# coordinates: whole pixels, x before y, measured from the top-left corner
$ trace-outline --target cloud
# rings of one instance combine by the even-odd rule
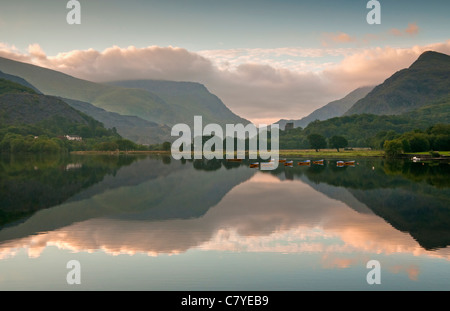
[[[406,29],[402,30],[401,30],[394,28],[389,31],[390,34],[398,37],[401,36],[414,36],[418,34],[420,30],[416,23],[410,23]]]
[[[330,48],[312,49],[298,48],[213,50],[193,52],[177,47],[162,47],[154,46],[139,48],[132,46],[124,48],[114,46],[101,51],[91,49],[71,51],[48,57],[38,44],[31,44],[25,53],[12,46],[0,43],[0,56],[49,68],[80,78],[98,82],[133,79],[154,79],[198,82],[203,84],[223,101],[233,112],[258,124],[274,122],[282,118],[299,119],[331,101],[341,98],[356,88],[366,85],[375,85],[381,83],[395,72],[411,65],[421,53],[430,50],[450,54],[450,40],[441,43],[407,48]],[[416,27],[412,24],[407,29],[414,34]]]
[[[352,43],[356,45],[366,45],[373,42],[380,41],[384,41],[394,38],[398,40],[399,37],[413,37],[417,35],[421,31],[417,23],[409,23],[406,29],[401,29],[393,28],[385,32],[379,33],[372,33],[366,34],[360,37],[353,36],[349,34],[343,32],[329,33],[323,33],[321,37],[322,42],[322,46],[329,47],[339,45]]]
[[[411,35],[415,35],[419,33],[419,28],[416,23],[411,23],[413,24],[409,24],[407,30],[406,28],[405,32]]]
[[[28,52],[31,58],[34,59],[44,60],[47,58],[46,54],[41,47],[37,44],[30,44],[28,48]]]
[[[322,41],[322,45],[326,47],[330,45],[330,43],[337,43],[337,44],[341,43],[345,43],[356,42],[357,40],[356,38],[346,33],[340,32],[336,33],[325,33],[321,36],[323,37]]]
[[[443,43],[434,44],[423,46],[416,46],[409,48],[392,48],[392,47],[368,49],[361,50],[354,54],[346,57],[340,62],[331,66],[323,71],[323,76],[330,81],[337,82],[337,86],[347,90],[353,88],[356,84],[365,85],[374,85],[379,84],[396,72],[402,69],[409,67],[424,52],[430,50],[447,54],[450,54],[450,40]]]
[[[76,77],[98,82],[133,79],[154,79],[198,82],[204,84],[213,93],[223,100],[226,105],[236,113],[246,118],[274,122],[285,116],[300,116],[307,113],[335,98],[336,94],[328,92],[327,87],[321,80],[318,74],[314,72],[315,63],[305,61],[305,57],[320,57],[318,50],[302,50],[298,49],[238,51],[221,52],[222,57],[230,59],[230,65],[226,67],[220,66],[214,57],[208,58],[199,53],[191,52],[185,49],[174,47],[160,47],[154,46],[142,48],[131,47],[121,48],[116,46],[100,51],[92,50],[76,50],[47,57],[37,43],[29,46],[27,54],[6,48],[0,51],[0,56],[6,57],[63,72]],[[233,62],[233,56],[247,54],[245,59],[241,58],[238,62]],[[273,55],[280,58],[273,62]],[[289,64],[293,67],[288,69]],[[303,58],[299,60],[294,57]]]

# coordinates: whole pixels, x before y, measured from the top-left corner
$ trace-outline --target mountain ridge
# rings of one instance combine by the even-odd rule
[[[450,68],[450,56],[445,54],[432,51],[428,51],[421,54],[415,62],[408,68],[403,69],[395,73],[387,79],[381,84],[377,86],[365,97],[356,102],[344,115],[361,114],[367,113],[379,115],[396,115],[412,111],[421,107],[426,106],[443,98],[450,95],[450,80],[449,76]]]
[[[11,139],[19,138],[26,139],[34,136],[37,137],[41,135],[52,138],[69,135],[75,135],[84,138],[101,138],[108,137],[121,138],[112,130],[106,129],[101,122],[75,109],[59,98],[35,92],[34,90],[12,81],[0,78],[0,145],[2,150],[11,150],[7,145],[11,146]]]
[[[344,97],[338,100],[333,101],[317,109],[307,116],[301,119],[297,120],[289,120],[281,119],[275,123],[280,125],[280,129],[284,129],[286,124],[291,122],[294,123],[294,129],[299,127],[303,128],[307,127],[309,123],[317,120],[322,121],[335,117],[341,116],[351,108],[357,101],[365,96],[374,89],[374,86],[364,86],[356,89],[351,92]]]
[[[92,104],[99,108],[126,116],[135,116],[150,122],[154,122],[162,126],[172,126],[179,123],[185,123],[189,125],[193,123],[195,113],[200,113],[204,116],[204,122],[224,125],[228,123],[251,123],[232,112],[217,96],[209,92],[205,86],[197,83],[186,82],[184,86],[195,86],[197,92],[192,92],[190,100],[185,102],[178,97],[174,98],[169,96],[162,91],[159,92],[164,94],[165,100],[146,88],[129,88],[103,83],[97,83],[73,77],[61,72],[37,66],[0,57],[0,70],[7,74],[14,75],[26,80],[32,85],[45,94]],[[139,142],[144,142],[145,137],[137,133]],[[171,85],[182,85],[172,81],[160,83],[171,83]]]

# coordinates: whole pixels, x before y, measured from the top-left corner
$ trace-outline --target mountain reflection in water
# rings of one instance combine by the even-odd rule
[[[337,260],[336,254],[361,252],[390,254],[399,253],[427,256],[449,260],[450,222],[449,164],[425,165],[401,161],[390,162],[372,159],[359,161],[356,167],[337,168],[333,160],[326,161],[325,166],[297,167],[280,167],[275,171],[259,171],[248,167],[248,163],[229,163],[225,161],[176,161],[165,158],[124,156],[116,157],[72,157],[59,159],[5,160],[1,162],[1,204],[0,258],[11,258],[21,249],[26,249],[30,257],[38,257],[45,248],[51,246],[78,252],[100,250],[108,254],[133,254],[140,253],[156,256],[162,254],[180,254],[192,249],[240,252],[308,253],[315,252],[326,254],[330,265],[352,265],[351,260]]]

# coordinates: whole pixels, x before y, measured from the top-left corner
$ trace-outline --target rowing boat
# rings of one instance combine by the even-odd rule
[[[305,160],[307,161],[302,161],[298,162],[298,165],[301,166],[309,166],[311,165],[311,161],[309,160]]]

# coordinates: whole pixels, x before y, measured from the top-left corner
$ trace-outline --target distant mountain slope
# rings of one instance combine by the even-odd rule
[[[94,132],[105,134],[111,134],[103,126],[103,124],[91,117],[73,108],[59,98],[36,93],[34,90],[17,83],[4,79],[0,79],[0,128],[13,125],[21,127],[30,125],[35,126],[36,131],[42,132],[42,130],[54,136],[68,134],[81,134],[77,132],[90,129],[90,135]]]
[[[198,83],[188,82],[162,81],[157,80],[131,80],[127,81],[116,81],[108,83],[111,85],[134,89],[140,89],[148,91],[163,99],[165,102],[170,104],[173,110],[177,111],[179,116],[178,121],[180,123],[192,124],[194,115],[200,115],[209,123],[227,124],[228,123],[239,123],[246,124],[250,123],[249,121],[238,117],[215,95],[209,92],[207,88],[203,85]]]
[[[387,115],[400,114],[411,111],[430,104],[450,95],[450,56],[445,54],[429,51],[422,54],[409,68],[401,70],[390,77],[382,84],[378,86],[364,98],[360,100],[351,108],[344,115],[360,114],[367,113],[381,115]]]
[[[62,101],[57,98],[38,94],[31,94],[27,93],[17,94],[13,94],[9,93],[0,95],[0,110],[2,123],[7,124],[35,124],[45,120],[57,117],[62,117],[74,122],[86,124],[87,120],[77,111]]]
[[[77,110],[80,111],[102,123],[108,129],[116,128],[117,132],[123,137],[141,144],[156,144],[165,141],[170,141],[170,128],[166,126],[161,126],[156,123],[145,120],[135,116],[125,116],[114,112],[110,112],[86,102],[69,99],[59,98]],[[39,90],[25,80],[17,76],[6,74],[0,72],[0,78],[19,84],[25,87],[21,90],[38,94],[42,94]],[[0,79],[0,88],[2,84]]]
[[[125,138],[140,144],[155,144],[171,140],[171,129],[167,126],[157,124],[135,116],[127,116],[112,112],[110,112],[85,102],[62,98],[62,100],[74,108],[90,116],[103,123],[105,127],[110,129],[115,128],[120,135]]]
[[[41,92],[36,88],[25,80],[17,76],[6,74],[0,71],[0,78],[3,79],[11,81],[19,84],[33,90],[36,93],[41,94]]]
[[[73,77],[60,72],[0,57],[0,70],[6,73],[18,76],[26,80],[45,94],[81,101],[90,103],[111,112],[115,112],[124,115],[132,115],[161,125],[165,124],[171,126],[181,122],[185,123],[192,122],[195,114],[202,113],[205,123],[217,123],[223,125],[227,122],[240,123],[244,120],[233,113],[215,96],[207,91],[205,87],[199,84],[165,83],[155,84],[151,87],[138,87],[128,88],[107,84],[95,83]],[[164,95],[164,100],[151,90],[157,91],[157,86],[162,87],[170,86],[157,92]],[[188,87],[188,89],[176,89],[181,86]],[[167,94],[168,89],[173,95]]]
[[[168,105],[154,94],[141,90],[129,90],[121,88],[79,79],[63,73],[41,67],[4,58],[0,58],[0,71],[23,78],[45,94],[87,102],[104,109],[122,114],[139,116],[146,120],[158,123],[166,123],[171,121],[173,113]]]
[[[365,97],[369,92],[373,90],[374,86],[367,86],[356,89],[343,98],[339,100],[334,101],[316,110],[309,115],[299,120],[281,120],[276,123],[280,125],[281,130],[285,128],[286,123],[293,122],[295,129],[299,127],[304,128],[308,126],[308,124],[316,120],[323,121],[335,117],[341,116],[346,112],[359,100]]]
[[[25,93],[32,94],[37,94],[34,90],[28,87],[23,85],[6,79],[0,78],[0,94],[21,94]]]

